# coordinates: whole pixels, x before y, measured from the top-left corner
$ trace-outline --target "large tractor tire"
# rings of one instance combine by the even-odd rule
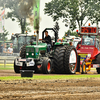
[[[96,56],[95,62],[96,64],[100,64],[100,54]]]
[[[21,48],[20,55],[21,58],[26,58],[26,48],[27,44],[25,45]]]
[[[64,46],[60,48],[56,48],[54,55],[54,67],[55,73],[64,74],[75,74],[75,73],[77,69],[77,52],[75,48],[76,47],[70,46]]]
[[[100,74],[100,68],[96,68],[98,74]]]
[[[96,60],[96,64],[100,64],[100,53],[99,55],[97,55],[95,62]],[[100,68],[96,68],[98,74],[100,74]]]
[[[15,61],[14,59],[14,69],[15,73],[20,73],[20,67],[18,66],[16,66]]]
[[[50,74],[52,70],[51,61],[50,59],[46,58],[44,58],[42,65],[42,73],[45,74]]]

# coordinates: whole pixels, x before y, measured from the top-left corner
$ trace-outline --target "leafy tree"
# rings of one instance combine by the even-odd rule
[[[35,0],[1,0],[0,3],[0,7],[2,7],[3,8],[5,4],[5,8],[9,8],[11,11],[7,13],[6,18],[9,18],[13,20],[11,21],[15,21],[16,18],[18,23],[19,21],[19,24],[21,27],[22,34],[24,32],[22,31],[27,29],[27,27],[28,27],[28,30],[26,31],[30,30],[29,28],[28,25],[30,24],[26,23],[26,18],[30,18],[30,17],[32,14],[33,6],[33,2],[34,4]]]
[[[59,28],[59,23],[57,21],[54,26],[54,30],[56,31],[56,39],[60,38],[59,37],[58,34],[60,27]]]
[[[7,35],[9,35],[8,31],[4,29],[4,32],[2,33],[0,33],[0,39],[1,41],[8,40]]]
[[[90,7],[90,19],[93,25],[93,23],[96,23],[98,26],[98,22],[100,21],[100,9],[99,11],[100,7],[100,0],[94,0],[96,1],[92,0],[91,0],[90,5],[93,5],[91,6]]]
[[[69,30],[66,32],[65,33],[63,37],[68,37],[69,35],[78,37],[78,36],[77,32],[73,32]]]
[[[52,0],[52,1],[45,4],[45,8],[44,10],[47,15],[52,17],[54,21],[59,20],[61,18],[63,18],[63,21],[66,22],[65,26],[70,26],[68,27],[72,30],[74,30],[78,24],[79,28],[83,25],[89,20],[92,20],[94,18],[93,13],[96,14],[96,11],[94,11],[95,9],[95,3],[97,6],[97,4],[99,0]],[[83,23],[85,18],[87,18],[87,21],[84,23]],[[99,11],[99,7],[96,7],[96,10]],[[93,4],[93,8],[92,6]]]

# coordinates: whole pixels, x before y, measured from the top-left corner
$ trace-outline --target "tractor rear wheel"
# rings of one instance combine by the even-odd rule
[[[26,58],[26,48],[27,44],[25,45],[21,48],[20,55],[21,58]]]
[[[52,70],[51,61],[50,59],[46,58],[44,58],[43,61],[42,66],[42,70],[43,74],[50,74]]]
[[[97,56],[95,62],[96,64],[100,64],[100,54],[98,55]]]
[[[66,73],[71,74],[75,74],[75,73],[77,70],[78,61],[77,57],[78,57],[76,48],[73,46],[69,46],[66,50],[65,54],[64,65]]]
[[[96,68],[98,74],[100,74],[100,68]]]
[[[20,67],[18,66],[16,66],[15,61],[14,59],[14,69],[15,73],[20,73]]]
[[[96,61],[95,59],[96,64],[100,64],[100,53],[98,56],[97,54]],[[100,68],[96,68],[98,74],[100,74]]]
[[[57,47],[54,53],[54,58],[53,62],[54,66],[53,65],[54,71],[55,73],[59,74],[60,73],[64,73],[65,72],[64,65],[63,60],[64,62],[64,56],[66,48],[64,47],[59,48],[61,47]]]
[[[56,49],[54,55],[54,67],[55,73],[68,74],[74,74],[76,72],[77,68],[77,52],[75,48],[76,47],[70,46],[64,46],[60,48],[58,48]]]

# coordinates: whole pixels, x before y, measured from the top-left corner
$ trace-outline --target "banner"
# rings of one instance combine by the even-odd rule
[[[0,16],[0,33],[3,33],[4,31],[4,24],[5,14],[5,10],[4,8]]]
[[[39,25],[40,13],[39,15],[40,11],[40,0],[35,0],[35,5],[33,7],[34,20],[34,29],[37,30],[39,29]]]

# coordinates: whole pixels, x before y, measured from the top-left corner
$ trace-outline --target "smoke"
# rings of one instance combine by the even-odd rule
[[[30,18],[30,16],[32,16],[33,11],[32,13],[33,9],[34,4],[35,6],[36,1],[34,0],[18,0],[19,4],[18,3],[19,9],[18,13],[19,11],[19,16],[22,17],[26,18]]]
[[[0,0],[1,2],[0,1],[0,6],[4,7],[2,6],[5,5],[5,7],[10,9],[12,11],[7,13],[7,17],[9,18],[13,17],[11,18],[17,18],[20,22],[21,18],[28,18],[30,21],[30,25],[33,26],[34,19],[33,10],[33,6],[35,6],[37,0]],[[37,27],[39,30],[39,26],[38,28],[39,24],[40,23],[37,23]],[[39,19],[38,19],[39,21],[41,20]]]
[[[30,22],[30,25],[33,26],[34,19],[34,15],[31,15],[29,18]]]
[[[36,0],[19,0],[19,13],[20,17],[27,18],[29,18],[30,22],[30,25],[33,26],[34,19],[33,10],[33,6],[35,6],[36,2]],[[35,29],[39,29],[39,23],[37,23],[41,20],[39,19],[38,19]]]

